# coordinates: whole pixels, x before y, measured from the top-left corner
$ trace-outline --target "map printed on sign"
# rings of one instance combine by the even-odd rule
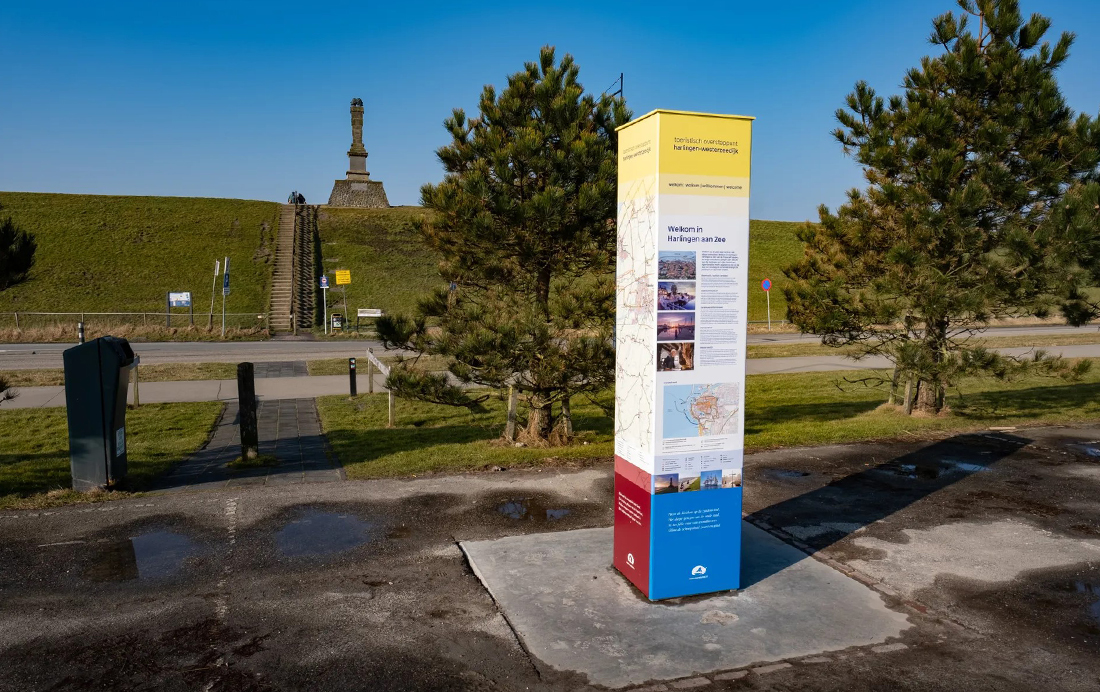
[[[665,409],[663,437],[667,438],[730,435],[739,432],[740,389],[737,385],[715,384],[711,385],[671,385],[666,387],[664,393]]]

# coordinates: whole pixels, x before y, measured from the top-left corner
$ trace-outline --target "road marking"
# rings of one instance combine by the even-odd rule
[[[71,541],[59,542],[43,544],[38,545],[39,548],[46,547],[63,546],[81,544],[87,542],[83,540],[75,540]]]

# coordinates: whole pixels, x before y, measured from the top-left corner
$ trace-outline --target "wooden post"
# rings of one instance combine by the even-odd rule
[[[898,367],[895,364],[893,371],[889,393],[888,404],[892,405],[896,405],[896,396],[899,377]]]
[[[562,400],[562,418],[563,428],[567,438],[572,438],[573,434],[573,430],[571,416],[570,398],[566,395]]]
[[[912,385],[913,387],[912,375],[910,374],[907,379],[905,391],[905,399],[904,408],[906,415],[911,415],[913,403],[912,396]]]
[[[15,313],[15,319],[16,329],[20,329],[20,323],[19,314],[17,310]]]
[[[387,427],[391,428],[395,427],[395,396],[393,392],[389,390],[388,395],[388,420]]]
[[[134,380],[134,406],[136,407],[140,406],[139,383],[139,371],[140,357],[139,357],[133,368]]]
[[[504,433],[504,439],[510,442],[515,441],[516,410],[517,406],[518,393],[516,389],[513,385],[509,385],[507,416],[507,421]]]
[[[374,369],[373,364],[368,358],[367,366],[368,393],[373,394],[374,392],[374,376],[373,371]]]
[[[258,454],[258,429],[257,402],[255,394],[254,367],[251,362],[238,363],[237,374],[241,444],[241,454],[243,459],[254,459]]]

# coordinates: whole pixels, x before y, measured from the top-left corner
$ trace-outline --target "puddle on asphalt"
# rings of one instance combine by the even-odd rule
[[[313,556],[331,554],[347,551],[357,547],[374,538],[374,527],[369,523],[351,514],[312,510],[304,513],[297,519],[290,522],[276,534],[276,541],[279,551],[286,557]]]
[[[572,510],[560,508],[548,508],[535,499],[523,498],[508,500],[497,506],[497,512],[510,519],[517,520],[528,520],[538,522],[551,522],[561,520],[570,514]]]
[[[1097,623],[1100,623],[1100,584],[1094,584],[1086,582],[1074,581],[1074,588],[1077,592],[1092,596],[1096,599],[1090,606],[1089,610],[1092,617]]]
[[[92,581],[103,582],[158,579],[171,577],[181,571],[186,560],[197,552],[195,544],[185,536],[167,531],[157,531],[143,534],[106,545],[85,571],[84,576]]]
[[[781,479],[800,478],[809,476],[810,472],[805,472],[787,469],[767,469],[763,472],[768,476]]]
[[[984,465],[949,459],[943,459],[932,463],[887,465],[883,470],[908,479],[933,480],[946,474],[957,473],[969,474],[987,471],[990,469]]]

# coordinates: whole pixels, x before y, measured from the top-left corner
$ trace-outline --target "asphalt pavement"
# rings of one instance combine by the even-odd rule
[[[652,671],[642,690],[761,690],[870,692],[879,690],[1092,691],[1100,688],[1100,467],[1100,427],[987,432],[932,440],[776,450],[746,456],[744,490],[746,519],[798,548],[783,598],[799,613],[829,595],[796,574],[811,560],[828,569],[835,588],[854,589],[857,581],[901,620],[901,632],[884,643],[845,646],[827,637],[792,655],[772,647],[793,621],[779,609],[769,617],[756,614],[752,584],[739,593],[649,603],[616,574],[602,565],[578,565],[587,581],[617,580],[608,591],[621,608],[652,614],[641,626],[656,652],[650,659],[627,660],[613,622],[582,640],[549,641],[541,650],[561,648],[552,660],[539,658],[506,606],[494,602],[459,549],[459,543],[608,527],[612,524],[613,470],[610,462],[575,471],[549,465],[536,470],[175,492],[69,507],[0,513],[0,690],[370,690],[374,692],[437,690],[576,692],[603,689],[581,671],[585,660],[602,657]],[[662,640],[675,635],[651,623],[696,613],[694,632],[715,661],[674,680]],[[539,575],[542,597],[586,614],[585,595]],[[757,662],[725,668],[725,643],[761,650]],[[526,570],[544,555],[517,556],[516,570]],[[741,559],[748,570],[759,556],[749,544]],[[734,610],[717,607],[731,599],[743,601]]]

